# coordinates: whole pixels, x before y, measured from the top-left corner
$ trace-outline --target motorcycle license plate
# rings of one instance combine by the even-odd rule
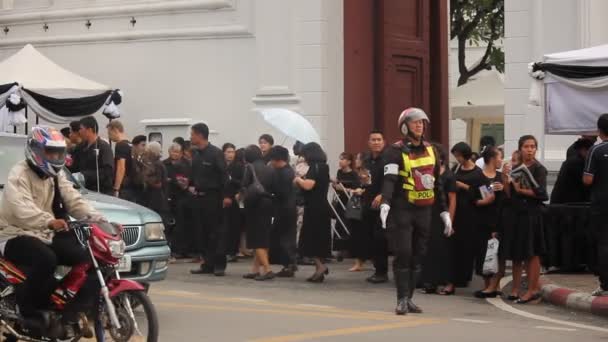
[[[127,255],[124,255],[120,260],[119,262],[118,269],[119,272],[130,272],[132,267],[131,256]]]

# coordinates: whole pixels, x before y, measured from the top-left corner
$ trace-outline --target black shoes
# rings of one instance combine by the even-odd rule
[[[540,293],[536,293],[529,298],[525,300],[520,298],[515,301],[515,304],[527,304],[541,299],[542,298],[542,294]]]
[[[412,313],[419,314],[423,313],[423,310],[413,302],[411,298],[410,298],[406,300],[407,304],[407,307],[408,311]]]
[[[211,268],[202,265],[198,268],[190,270],[190,273],[195,275],[202,274],[213,274],[214,272],[215,271]]]
[[[221,277],[225,276],[225,270],[221,269],[214,270],[213,268],[207,267],[202,265],[198,268],[190,270],[190,273],[194,275],[207,274],[212,274],[218,277]]]
[[[371,276],[367,278],[366,277],[366,281],[373,284],[379,284],[388,282],[388,275],[384,274],[375,274]]]
[[[242,276],[244,277],[242,278],[247,279],[254,279],[260,275],[259,273],[248,273]]]
[[[274,279],[276,275],[271,271],[264,274],[258,274],[254,279],[257,281],[263,281],[270,280]]]
[[[501,292],[497,291],[489,292],[484,292],[483,290],[479,290],[474,293],[474,296],[477,298],[483,299],[488,298],[495,298],[501,295]]]
[[[316,283],[320,283],[324,282],[325,276],[329,274],[329,270],[327,267],[324,272],[312,274],[314,275],[310,277],[306,280],[309,282]]]
[[[293,268],[290,267],[286,267],[276,274],[277,277],[286,278],[291,278],[295,276],[295,272]]]
[[[395,314],[398,315],[407,315],[407,314],[409,311],[407,301],[405,298],[401,298],[403,299],[398,299],[396,308],[395,309]]]

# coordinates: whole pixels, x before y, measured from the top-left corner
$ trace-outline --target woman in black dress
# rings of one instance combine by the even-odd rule
[[[262,185],[265,190],[269,191],[272,187],[273,175],[273,169],[265,163],[262,157],[262,153],[258,146],[254,145],[250,145],[245,150],[245,159],[247,163],[245,169],[242,183],[244,199],[246,221],[247,248],[255,250],[255,254],[252,267],[252,272],[242,276],[247,279],[254,279],[260,281],[273,279],[275,276],[270,267],[269,257],[268,253],[270,245],[270,235],[272,224],[273,205],[270,193],[256,194],[247,190],[249,186],[253,184],[257,181]]]
[[[328,268],[323,263],[324,259],[330,256],[331,244],[331,219],[329,205],[327,201],[327,195],[329,187],[329,169],[326,155],[318,143],[307,143],[302,149],[301,156],[305,159],[309,166],[309,170],[304,178],[298,176],[294,178],[294,184],[302,190],[305,203],[305,207],[302,227],[299,242],[299,248],[301,256],[314,259],[316,269],[314,274],[306,280],[310,282],[321,283],[329,272]]]
[[[499,262],[499,269],[497,273],[492,275],[483,274],[483,266],[485,259],[487,250],[488,242],[491,238],[496,238],[500,240],[499,223],[500,214],[504,197],[504,193],[505,179],[502,173],[496,170],[502,169],[503,159],[502,152],[495,147],[491,146],[484,148],[481,154],[484,161],[483,175],[481,180],[479,197],[476,201],[477,209],[477,226],[476,233],[478,243],[476,257],[476,274],[484,278],[485,285],[484,289],[477,291],[474,295],[479,298],[493,298],[498,295],[499,283],[504,273],[504,262]]]
[[[472,158],[472,150],[468,144],[462,142],[455,145],[451,151],[454,156],[459,163],[453,171],[457,187],[457,207],[455,216],[454,227],[455,233],[453,237],[453,258],[451,278],[446,286],[439,294],[448,295],[454,294],[454,287],[466,287],[472,278],[473,272],[474,252],[476,244],[475,236],[476,222],[476,208],[475,203],[477,190],[482,178],[482,170],[476,166]]]
[[[511,197],[511,204],[514,215],[512,225],[506,229],[511,230],[506,234],[503,251],[507,260],[513,260],[513,287],[510,299],[516,300],[516,303],[523,304],[541,299],[539,282],[541,265],[540,258],[546,251],[543,220],[543,202],[549,199],[546,188],[547,180],[547,169],[535,159],[538,145],[535,137],[527,135],[520,138],[518,146],[521,157],[521,165],[511,171],[511,178],[510,185],[507,190]],[[528,280],[528,291],[519,297],[522,269],[525,264]]]
[[[444,210],[437,200],[433,208],[432,222],[430,236],[427,248],[428,252],[423,262],[422,273],[419,282],[423,287],[423,293],[432,294],[436,293],[438,286],[446,284],[451,278],[451,260],[454,258],[452,244],[453,244],[451,236],[445,236],[444,231],[445,225],[440,217],[440,213]],[[455,178],[447,166],[448,159],[446,152],[443,147],[439,145],[435,145],[437,152],[438,150],[441,164],[440,175],[441,180],[448,202],[448,211],[452,220],[454,220],[457,206],[457,190]]]
[[[355,160],[354,155],[344,152],[340,155],[339,164],[339,169],[337,172],[337,182],[334,187],[338,194],[342,203],[346,205],[350,198],[346,192],[347,190],[351,196],[360,196],[362,193],[361,185],[359,179],[359,175],[353,168]],[[351,257],[355,258],[355,265],[349,271],[354,272],[361,271],[364,263],[368,257],[367,247],[369,244],[369,237],[362,234],[360,220],[352,219],[348,219],[344,216],[345,212],[339,204],[336,208],[338,212],[350,231],[350,251]]]

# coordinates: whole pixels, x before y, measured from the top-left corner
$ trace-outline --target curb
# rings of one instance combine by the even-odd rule
[[[557,285],[546,280],[544,280],[541,289],[543,299],[554,305],[565,307],[571,309],[590,313],[596,315],[608,317],[608,297],[596,297],[586,293],[580,292]]]

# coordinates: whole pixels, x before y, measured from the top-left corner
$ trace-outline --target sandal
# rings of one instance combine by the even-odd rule
[[[451,291],[447,291],[444,289],[443,289],[437,294],[444,296],[450,296],[455,294],[455,289],[454,287]]]

